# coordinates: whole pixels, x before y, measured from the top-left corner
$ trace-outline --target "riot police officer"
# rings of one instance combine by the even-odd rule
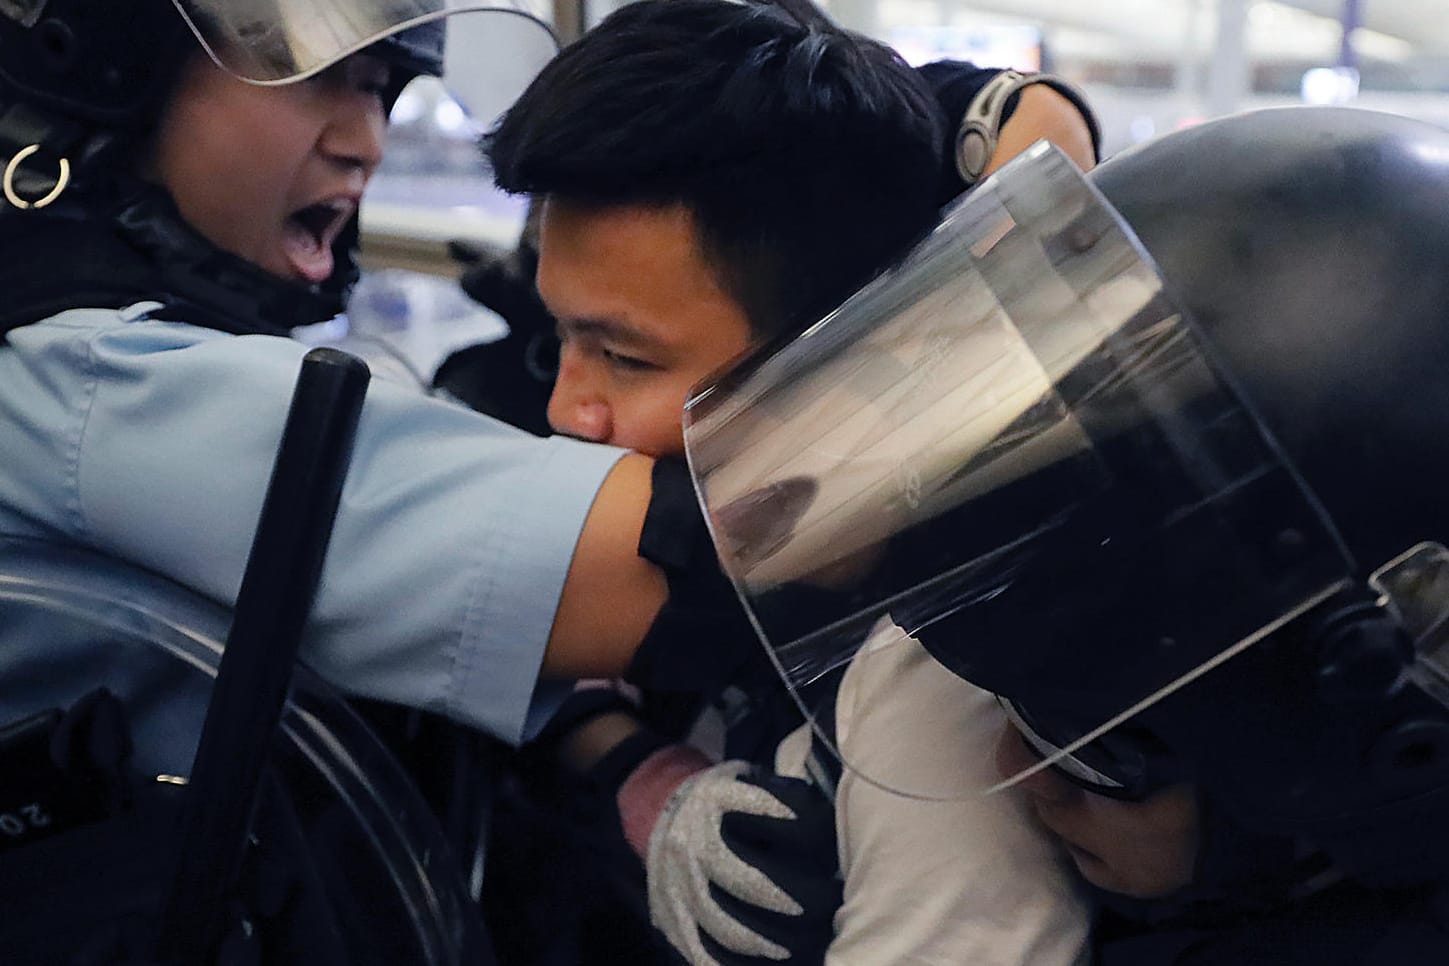
[[[914,639],[952,673],[997,694],[1011,724],[997,753],[1009,787],[1020,786],[1106,906],[1095,949],[1100,963],[1429,963],[1445,957],[1449,837],[1442,831],[1449,777],[1443,632],[1449,528],[1439,488],[1449,465],[1441,423],[1449,398],[1449,231],[1446,133],[1428,125],[1361,111],[1293,109],[1234,117],[1177,133],[1079,176],[1061,157],[1038,147],[962,204],[892,277],[867,288],[806,339],[748,362],[689,406],[686,439],[727,567],[796,687],[853,655],[852,669],[882,665]],[[920,797],[950,794],[930,776],[843,744],[837,750],[874,781]],[[750,498],[789,484],[798,497],[788,509]]]

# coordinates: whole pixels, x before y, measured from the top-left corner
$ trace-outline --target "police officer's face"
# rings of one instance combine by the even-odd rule
[[[1194,790],[1185,784],[1168,787],[1139,802],[1118,800],[1089,792],[1049,768],[1019,783],[1040,822],[1060,840],[1083,877],[1099,888],[1126,896],[1144,899],[1166,897],[1192,883],[1199,840],[1198,813]],[[996,747],[997,768],[1003,777],[1013,777],[1040,761],[1012,725],[1006,725]]]
[[[721,287],[700,252],[691,213],[682,206],[651,207],[639,206],[591,207],[550,199],[545,202],[540,225],[537,288],[558,323],[561,347],[558,377],[547,411],[555,431],[594,441],[605,442],[657,456],[682,453],[681,409],[691,386],[750,346],[751,333],[744,311]]]
[[[279,87],[260,87],[240,81],[199,55],[189,65],[161,120],[147,174],[169,190],[185,220],[213,243],[277,276],[309,282],[323,282],[334,271],[332,245],[356,211],[364,188],[380,161],[386,121],[382,98],[389,79],[389,66],[366,52],[350,57],[309,80]]]

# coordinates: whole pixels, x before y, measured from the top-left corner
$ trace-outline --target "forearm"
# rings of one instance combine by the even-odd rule
[[[669,594],[664,571],[639,555],[638,544],[652,490],[650,480],[653,462],[646,457],[631,455],[622,457],[602,485],[586,519],[567,574],[543,660],[543,673],[552,677],[611,678],[622,675]]]
[[[562,592],[543,664],[543,674],[558,677],[624,678],[639,687],[684,692],[710,692],[728,682],[754,651],[754,634],[730,582],[723,576],[687,470],[679,459],[622,458],[604,482],[587,517]]]
[[[550,760],[568,775],[563,794],[585,798],[578,811],[593,823],[594,834],[626,843],[645,865],[652,922],[693,966],[763,966],[782,957],[801,966],[818,966],[831,936],[831,919],[841,900],[835,859],[833,811],[827,799],[805,782],[770,775],[739,760],[715,764],[690,745],[665,743],[623,706],[624,698],[610,689],[584,687],[574,694],[542,741]]]
[[[556,762],[574,776],[583,776],[627,739],[643,731],[644,727],[634,715],[622,710],[603,713],[584,722],[559,741],[556,754]]]
[[[554,754],[554,763],[596,795],[609,796],[618,815],[617,831],[641,860],[647,860],[649,836],[668,799],[683,782],[713,763],[699,751],[685,744],[667,743],[651,731],[639,718],[625,710],[610,710],[585,720],[558,740]]]

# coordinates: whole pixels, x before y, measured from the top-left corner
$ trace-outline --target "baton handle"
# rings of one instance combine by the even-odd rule
[[[278,728],[308,614],[311,609],[334,522],[370,375],[364,362],[340,350],[319,347],[304,358],[238,596],[187,789],[175,872],[157,933],[157,958],[161,963],[194,964],[209,962],[224,925],[227,908],[239,880],[263,771]]]

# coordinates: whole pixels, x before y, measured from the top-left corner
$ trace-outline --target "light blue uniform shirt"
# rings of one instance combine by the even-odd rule
[[[401,386],[373,380],[362,416],[349,473],[302,657],[341,690],[440,712],[512,742],[522,737],[559,595],[586,513],[621,451],[561,438],[543,440]],[[0,533],[75,543],[156,571],[226,604],[235,599],[305,346],[280,337],[230,335],[151,318],[154,303],[123,310],[75,310],[11,332],[0,359]],[[7,638],[0,650],[0,722],[43,697],[5,694],[6,664],[33,669],[36,656]]]

